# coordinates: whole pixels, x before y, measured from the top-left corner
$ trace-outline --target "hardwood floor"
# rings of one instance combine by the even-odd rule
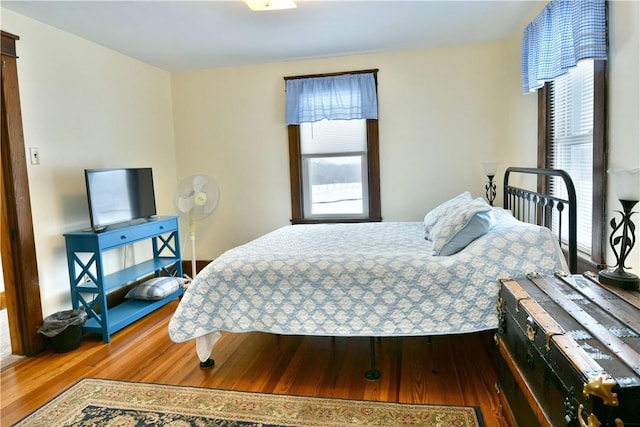
[[[214,349],[215,368],[208,370],[200,370],[193,342],[176,344],[170,341],[167,332],[168,321],[176,305],[175,301],[114,335],[110,344],[103,344],[99,335],[86,335],[79,349],[60,355],[50,350],[38,356],[26,359],[1,372],[1,425],[11,425],[84,377],[90,377],[273,393],[412,403],[424,403],[480,406],[487,426],[507,426],[501,415],[499,400],[495,387],[497,348],[493,345],[491,332],[433,338],[431,343],[424,337],[383,338],[377,346],[377,363],[383,377],[378,381],[366,381],[363,373],[369,366],[369,338],[277,336],[263,333],[225,334]]]

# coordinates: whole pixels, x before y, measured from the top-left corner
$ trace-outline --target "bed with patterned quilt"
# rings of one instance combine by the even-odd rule
[[[489,206],[482,198],[473,198],[465,191],[431,210],[421,222],[392,222],[296,225],[286,226],[226,252],[199,272],[185,293],[169,324],[169,336],[175,343],[196,339],[196,349],[202,366],[207,363],[221,332],[244,332],[255,331],[295,335],[386,337],[395,336],[424,336],[478,332],[497,328],[496,301],[499,278],[533,271],[549,274],[568,268],[556,236],[549,228],[519,221],[510,210]]]

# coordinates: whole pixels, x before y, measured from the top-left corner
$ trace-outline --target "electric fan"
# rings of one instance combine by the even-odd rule
[[[220,195],[219,187],[214,179],[204,174],[196,174],[183,179],[177,187],[174,196],[174,205],[180,217],[187,219],[189,226],[189,238],[191,243],[192,269],[192,280],[196,274],[196,259],[195,248],[196,222],[204,219],[213,213],[217,206],[219,201]]]

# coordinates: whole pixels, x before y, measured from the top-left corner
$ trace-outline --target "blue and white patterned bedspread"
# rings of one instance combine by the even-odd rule
[[[220,331],[242,332],[259,331],[281,334],[343,336],[398,336],[456,334],[496,328],[498,320],[495,307],[498,290],[497,278],[504,276],[514,277],[530,272],[550,273],[567,269],[558,244],[549,229],[519,222],[504,211],[496,210],[497,224],[486,234],[455,255],[441,257],[431,256],[431,242],[425,240],[422,222],[392,222],[348,224],[296,225],[284,227],[223,254],[199,273],[187,290],[169,324],[169,335],[174,342],[181,342]]]

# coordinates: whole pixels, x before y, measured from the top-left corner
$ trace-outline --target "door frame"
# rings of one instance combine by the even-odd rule
[[[30,198],[18,83],[16,46],[17,36],[1,30],[1,48],[2,60],[1,64],[2,100],[0,112],[2,118],[1,171],[2,213],[1,230],[2,266],[13,353],[21,355],[34,355],[44,350],[44,339],[37,331],[43,320]]]

